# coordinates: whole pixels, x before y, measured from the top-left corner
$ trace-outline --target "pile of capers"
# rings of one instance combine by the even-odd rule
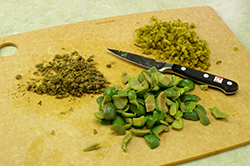
[[[44,63],[40,63],[36,65],[37,70],[33,73],[36,78],[29,82],[28,81],[27,90],[39,94],[46,94],[54,96],[57,98],[64,98],[70,95],[76,97],[81,97],[85,93],[98,94],[103,92],[108,85],[108,81],[104,77],[104,76],[101,72],[97,70],[95,66],[97,62],[94,62],[93,55],[85,60],[76,50],[71,55],[67,54],[61,55],[55,55],[52,61],[45,64]]]

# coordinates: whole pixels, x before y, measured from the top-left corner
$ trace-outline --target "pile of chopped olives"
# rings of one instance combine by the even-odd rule
[[[69,95],[77,97],[81,97],[84,93],[88,93],[95,94],[103,93],[108,84],[107,80],[106,80],[101,72],[97,70],[95,66],[97,62],[94,62],[93,55],[86,59],[86,60],[75,51],[71,55],[67,54],[61,55],[55,55],[52,61],[45,64],[41,63],[36,65],[37,70],[33,73],[36,78],[31,80],[27,85],[27,90],[39,94],[46,94],[54,96],[57,98],[64,98],[69,96]]]
[[[169,131],[169,127],[178,130],[182,129],[184,126],[183,120],[200,121],[205,126],[211,124],[204,107],[197,103],[201,100],[199,96],[189,93],[195,86],[194,82],[188,79],[181,79],[177,76],[168,74],[162,74],[153,67],[151,69],[142,71],[138,76],[130,76],[125,72],[122,73],[122,80],[125,85],[123,89],[119,90],[114,87],[107,87],[104,92],[103,95],[97,98],[97,102],[99,105],[99,111],[94,113],[94,115],[98,120],[101,125],[107,125],[111,124],[110,130],[112,130],[115,135],[126,135],[122,142],[121,148],[127,153],[126,145],[133,136],[143,137],[152,150],[160,145],[160,133]],[[229,115],[222,112],[216,107],[211,110],[211,114],[217,119],[227,118]],[[127,136],[125,131],[131,132]]]
[[[209,60],[210,50],[206,41],[204,40],[200,40],[199,37],[194,29],[197,26],[192,23],[191,22],[190,27],[188,22],[183,22],[179,19],[172,22],[163,22],[157,19],[153,16],[151,20],[156,22],[151,25],[145,25],[135,30],[136,34],[135,45],[141,48],[142,53],[147,54],[154,54],[157,59],[164,60],[181,65],[192,68],[207,70],[211,66],[211,62]]]

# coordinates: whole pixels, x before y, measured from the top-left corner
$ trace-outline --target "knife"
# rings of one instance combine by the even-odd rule
[[[206,72],[200,71],[186,67],[179,65],[171,63],[160,61],[143,56],[131,53],[118,50],[110,49],[107,48],[107,51],[123,59],[138,65],[149,69],[150,68],[154,66],[158,71],[162,72],[171,71],[178,75],[182,77],[191,79],[196,82],[203,84],[207,84],[211,87],[221,90],[223,92],[228,95],[230,94],[234,94],[237,92],[238,88],[238,84],[234,81],[227,79],[223,77],[211,74]]]

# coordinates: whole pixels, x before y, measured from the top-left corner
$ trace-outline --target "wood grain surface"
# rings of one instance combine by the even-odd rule
[[[0,57],[0,132],[1,138],[0,150],[1,165],[69,165],[73,166],[84,165],[170,165],[185,162],[217,153],[250,143],[250,124],[249,120],[250,114],[249,76],[250,68],[250,55],[237,38],[213,9],[208,6],[167,10],[120,16],[82,22],[38,30],[0,38],[0,47],[10,44],[18,46],[18,50],[13,56]],[[98,106],[96,102],[97,95],[85,95],[80,98],[57,99],[47,95],[39,95],[29,92],[24,93],[19,91],[16,84],[25,83],[35,70],[35,64],[45,61],[51,61],[55,54],[70,53],[77,50],[84,58],[94,54],[94,58],[97,63],[97,67],[113,85],[123,85],[121,81],[121,73],[126,70],[130,76],[137,76],[143,69],[120,59],[107,52],[105,48],[112,48],[141,54],[134,45],[134,29],[153,22],[149,19],[154,15],[162,21],[172,21],[178,19],[187,22],[194,22],[197,26],[196,31],[200,39],[206,40],[211,50],[210,58],[212,65],[208,72],[232,79],[239,84],[239,89],[236,94],[228,96],[213,88],[202,92],[197,85],[193,92],[201,98],[200,104],[206,107],[211,124],[205,127],[200,122],[184,121],[184,129],[177,131],[172,129],[168,132],[161,134],[161,143],[159,147],[153,150],[149,148],[143,138],[133,137],[127,147],[128,153],[124,153],[121,149],[121,142],[124,136],[115,136],[111,131],[109,126],[101,126],[92,114],[98,111]],[[214,120],[208,109],[215,106],[231,116],[225,120]],[[83,152],[83,148],[92,142],[101,142],[100,148],[90,152]],[[19,80],[14,79],[17,74],[22,74],[23,78]],[[109,62],[114,62],[111,68],[105,67]],[[223,62],[219,65],[215,65],[218,60]],[[97,130],[98,134],[93,134],[93,129]],[[234,51],[234,47],[239,47],[238,51]],[[42,105],[37,104],[41,101]]]

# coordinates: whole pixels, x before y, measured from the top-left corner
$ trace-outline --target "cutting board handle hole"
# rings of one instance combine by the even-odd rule
[[[0,56],[9,56],[13,55],[17,52],[18,48],[16,44],[12,43],[5,43],[1,45],[0,46]]]

